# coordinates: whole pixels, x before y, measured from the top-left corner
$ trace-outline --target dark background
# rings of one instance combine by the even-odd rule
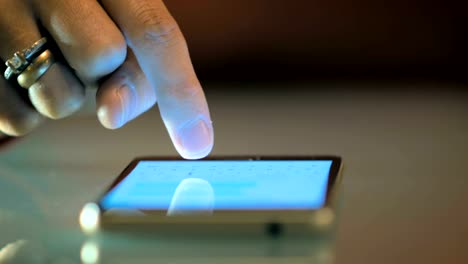
[[[195,67],[202,82],[309,81],[326,80],[420,80],[468,83],[466,78],[468,53],[467,29],[468,7],[467,1],[417,0],[410,1],[402,0],[384,1],[364,0],[203,0],[166,0],[166,4],[181,27],[187,39]]]

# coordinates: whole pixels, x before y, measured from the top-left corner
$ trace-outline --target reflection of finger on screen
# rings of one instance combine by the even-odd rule
[[[211,214],[213,210],[214,206],[214,191],[211,185],[208,181],[202,179],[196,178],[189,178],[183,180],[177,187],[175,191],[168,210],[168,215],[175,215],[198,214]]]

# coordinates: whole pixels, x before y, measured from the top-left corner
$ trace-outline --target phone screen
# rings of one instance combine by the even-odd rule
[[[102,197],[100,205],[105,209],[172,210],[280,210],[318,209],[324,206],[327,194],[327,189],[333,161],[329,160],[220,160],[180,161],[140,160],[125,177]]]

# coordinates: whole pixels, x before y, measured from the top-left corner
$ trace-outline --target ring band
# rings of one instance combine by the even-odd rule
[[[27,89],[33,85],[39,78],[43,76],[52,65],[55,62],[52,54],[50,50],[46,50],[33,60],[31,64],[22,72],[20,74],[17,78],[18,84],[22,87]]]
[[[36,56],[39,53],[43,50],[45,45],[47,42],[47,38],[42,38],[37,41],[30,47],[21,51],[18,51],[14,53],[13,57],[6,61],[5,66],[6,64],[7,68],[4,73],[5,79],[9,80],[13,74],[20,74],[23,70],[27,68],[27,67]]]

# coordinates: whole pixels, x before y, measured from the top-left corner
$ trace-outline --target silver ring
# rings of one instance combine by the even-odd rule
[[[43,48],[47,41],[45,37],[37,41],[30,47],[21,51],[18,51],[14,53],[13,57],[6,61],[5,66],[6,64],[7,68],[4,73],[5,79],[9,80],[13,74],[19,74],[26,69],[35,57]]]

